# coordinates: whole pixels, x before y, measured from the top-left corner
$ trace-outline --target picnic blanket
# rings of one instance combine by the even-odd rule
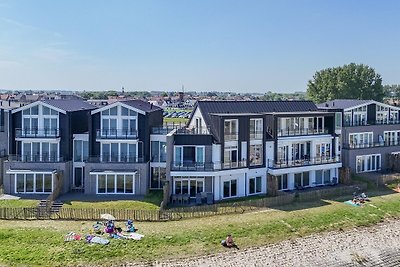
[[[64,241],[67,242],[72,241],[81,240],[81,235],[79,235],[73,232],[72,232],[68,233],[68,234],[64,236]]]
[[[361,204],[357,204],[352,201],[353,200],[349,200],[344,202],[345,204],[349,204],[349,205],[357,207],[361,207]]]
[[[119,237],[120,235],[121,237],[126,239],[141,240],[142,237],[143,239],[144,235],[136,233],[126,233],[128,234],[123,233],[119,233]]]
[[[87,242],[96,244],[100,244],[105,245],[109,244],[110,241],[104,238],[100,238],[102,237],[88,235],[86,238]]]

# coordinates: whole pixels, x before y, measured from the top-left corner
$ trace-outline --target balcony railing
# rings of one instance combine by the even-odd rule
[[[343,148],[346,149],[350,149],[369,148],[376,147],[395,146],[400,146],[400,139],[396,140],[384,141],[379,142],[367,143],[359,144],[355,143],[351,143],[343,144]]]
[[[94,163],[144,163],[145,161],[143,158],[126,156],[121,156],[115,155],[117,156],[104,155],[106,156],[89,156],[87,162]]]
[[[209,129],[207,128],[179,128],[181,129],[177,129],[176,134],[189,135],[209,135],[211,133]]]
[[[138,136],[137,130],[133,129],[97,129],[96,131],[96,135],[97,139],[136,139]]]
[[[161,135],[165,135],[169,134],[172,130],[179,128],[177,127],[152,127],[151,132],[151,134]]]
[[[377,125],[393,125],[400,124],[400,120],[377,120],[375,121],[370,121],[366,122],[364,121],[348,122],[344,122],[343,125],[345,127],[360,126]]]
[[[275,169],[284,168],[299,167],[313,165],[326,164],[337,163],[341,162],[341,160],[339,156],[334,156],[332,157],[319,157],[302,159],[294,160],[286,160],[268,161],[268,167],[271,168]]]
[[[296,136],[309,135],[313,135],[328,134],[329,132],[330,131],[326,128],[322,129],[315,129],[301,128],[299,129],[282,129],[278,130],[278,136]]]
[[[9,155],[8,158],[9,161],[28,162],[47,162],[51,163],[58,162],[64,162],[64,158],[62,157],[55,156],[49,155]]]
[[[250,132],[250,139],[253,140],[262,140],[263,138],[263,132],[261,131],[258,131],[254,132]]]
[[[229,169],[242,168],[247,167],[247,161],[243,160],[244,161],[239,161],[223,162],[222,165],[222,169]]]
[[[229,133],[224,133],[224,141],[237,141],[238,139],[238,133],[236,132],[227,132]]]
[[[16,128],[15,131],[15,137],[18,138],[55,138],[60,137],[60,129],[56,128]]]
[[[166,156],[167,155],[164,154],[160,155],[152,156],[151,161],[152,162],[159,162],[163,163],[166,162]]]
[[[171,170],[174,171],[212,171],[216,168],[214,168],[214,163],[212,162],[172,162],[171,165]]]

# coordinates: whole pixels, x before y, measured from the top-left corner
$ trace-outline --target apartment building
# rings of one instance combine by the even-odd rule
[[[167,178],[171,183],[171,188],[172,195],[188,194],[192,199],[198,194],[211,193],[215,201],[232,198],[267,193],[267,176],[271,176],[278,180],[279,190],[289,190],[297,188],[309,187],[337,182],[338,170],[341,166],[338,142],[338,135],[341,129],[335,125],[335,112],[320,111],[313,102],[304,101],[199,101],[195,106],[186,129],[180,129],[167,136]]]
[[[71,167],[73,156],[73,136],[77,134],[81,134],[88,131],[88,125],[87,123],[91,109],[92,111],[95,107],[82,100],[42,100],[30,104],[10,111],[8,137],[9,146],[8,157],[3,166],[3,180],[4,192],[12,194],[48,194],[60,187],[61,192],[65,193],[69,191],[71,187],[72,168]],[[61,178],[56,179],[56,176]]]
[[[150,161],[154,162],[156,155],[154,146],[151,148],[150,135],[153,128],[161,127],[163,122],[162,109],[146,102],[139,100],[126,100],[117,102],[91,111],[88,136],[82,137],[82,146],[88,145],[88,153],[82,157],[76,156],[74,162],[75,166],[74,171],[83,182],[83,186],[85,194],[110,194],[143,195],[147,193],[149,189],[154,187],[154,183],[149,184],[150,168]],[[80,152],[79,144],[76,144],[77,152]],[[154,153],[151,155],[151,149]]]
[[[400,153],[400,119],[399,115],[400,107],[389,105],[372,100],[355,100],[338,99],[323,103],[318,105],[320,109],[339,112],[342,114],[341,119],[343,123],[341,141],[341,150],[343,165],[350,168],[352,172],[358,173],[390,170],[392,167],[389,158],[390,155]]]

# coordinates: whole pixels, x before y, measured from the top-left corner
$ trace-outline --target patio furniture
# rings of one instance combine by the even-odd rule
[[[174,195],[171,196],[171,200],[172,204],[176,204],[178,201],[178,196],[174,194]]]
[[[184,194],[182,197],[182,204],[189,204],[190,197],[189,194]]]
[[[214,193],[207,193],[207,204],[209,204],[209,205],[214,203],[213,194]]]
[[[201,193],[197,193],[196,196],[196,205],[201,205],[202,203],[202,197]]]

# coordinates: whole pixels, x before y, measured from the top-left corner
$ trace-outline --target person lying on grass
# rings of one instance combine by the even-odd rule
[[[228,248],[234,248],[239,249],[237,245],[234,242],[231,234],[228,234],[226,238],[226,239],[221,241],[221,245]]]

